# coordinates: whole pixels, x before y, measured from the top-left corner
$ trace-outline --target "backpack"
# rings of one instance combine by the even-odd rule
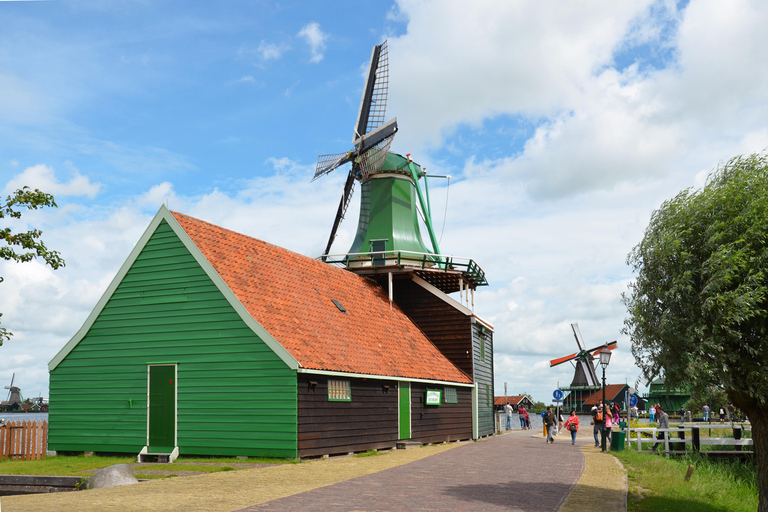
[[[599,409],[598,409],[595,415],[595,421],[604,421],[603,415],[603,411]]]

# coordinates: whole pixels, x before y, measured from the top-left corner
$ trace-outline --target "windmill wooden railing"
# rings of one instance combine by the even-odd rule
[[[47,446],[48,424],[46,421],[39,422],[29,422],[17,421],[15,422],[10,422],[0,425],[0,460],[38,460],[46,457]]]
[[[464,286],[469,287],[484,286],[488,285],[484,271],[472,258],[440,255],[407,251],[371,251],[371,252],[330,255],[324,255],[318,258],[330,264],[358,271],[364,266],[374,270],[390,267],[395,267],[400,269],[408,268],[458,274],[464,278]]]

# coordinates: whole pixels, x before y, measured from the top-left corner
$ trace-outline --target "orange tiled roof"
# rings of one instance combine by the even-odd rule
[[[520,396],[507,396],[509,397],[502,396],[498,396],[494,397],[494,405],[498,406],[500,405],[504,405],[508,402],[505,401],[508,399],[511,405],[516,405],[520,403],[527,396],[522,395]]]
[[[616,400],[623,401],[623,391],[629,385],[625,384],[607,384],[605,390],[606,401],[614,401]],[[598,390],[590,395],[584,400],[583,404],[589,406],[598,404],[602,400],[603,394],[602,389]]]
[[[255,320],[271,334],[304,368],[353,373],[471,383],[471,379],[448,360],[394,303],[391,307],[385,291],[376,283],[348,271],[267,243],[176,212],[171,212],[202,253]],[[346,310],[346,314],[341,312],[331,300],[337,300]]]

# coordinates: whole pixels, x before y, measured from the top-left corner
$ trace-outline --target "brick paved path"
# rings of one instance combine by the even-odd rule
[[[463,446],[407,464],[343,482],[246,508],[240,512],[268,511],[287,512],[337,512],[341,511],[370,512],[411,512],[434,511],[447,512],[521,511],[532,512],[557,511],[584,471],[585,457],[578,446],[590,442],[590,438],[579,438],[575,447],[571,445],[569,436],[560,436],[553,445],[547,445],[543,438],[531,438],[531,431],[518,431]]]

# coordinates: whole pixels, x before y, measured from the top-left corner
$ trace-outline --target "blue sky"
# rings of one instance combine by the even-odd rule
[[[284,2],[8,1],[0,0],[0,190],[4,196],[25,184],[54,193],[60,208],[26,215],[24,220],[43,229],[46,244],[62,253],[68,266],[54,272],[37,263],[0,263],[0,308],[3,324],[16,335],[0,349],[0,383],[15,376],[24,394],[48,393],[47,361],[76,333],[161,204],[313,257],[323,251],[346,173],[336,172],[310,184],[317,155],[348,150],[372,46],[388,39],[391,71],[388,117],[397,117],[400,130],[391,149],[412,156],[431,173],[452,175],[451,181],[429,183],[444,253],[472,257],[486,270],[491,285],[476,294],[475,312],[495,325],[495,364],[497,392],[508,382],[511,395],[528,391],[538,400],[548,399],[558,382],[569,384],[574,370],[567,365],[550,370],[549,360],[575,351],[570,322],[578,322],[588,346],[616,339],[620,343],[607,374],[610,382],[634,382],[639,374],[621,330],[626,313],[619,299],[632,276],[625,262],[656,207],[683,188],[702,185],[709,171],[730,157],[768,148],[767,6],[757,1],[661,1],[568,3],[416,0],[335,2]],[[353,241],[358,207],[354,201],[333,250],[343,253]]]

